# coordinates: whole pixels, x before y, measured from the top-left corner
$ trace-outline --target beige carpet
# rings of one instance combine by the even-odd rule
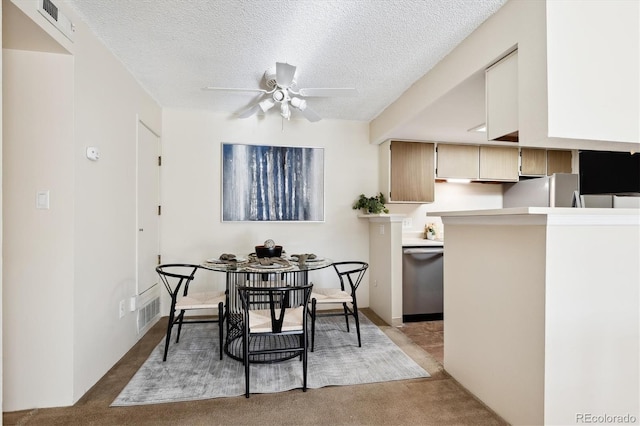
[[[296,390],[271,394],[257,394],[248,399],[243,396],[174,403],[116,407],[109,406],[130,380],[164,336],[167,318],[163,318],[92,388],[73,407],[37,408],[3,414],[3,425],[183,425],[328,425],[479,425],[506,425],[503,421],[450,377],[436,360],[414,343],[398,329],[387,325],[369,309],[364,308],[366,315],[393,341],[418,364],[431,374],[430,378],[395,381],[353,386],[332,386],[303,392]],[[5,389],[5,395],[11,390]]]

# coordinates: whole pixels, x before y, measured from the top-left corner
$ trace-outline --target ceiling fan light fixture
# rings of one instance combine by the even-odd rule
[[[296,108],[309,122],[316,122],[321,120],[321,116],[308,106],[308,102],[304,97],[333,97],[356,96],[358,91],[354,88],[305,88],[297,89],[298,70],[296,66],[283,62],[276,62],[276,66],[268,68],[263,75],[265,85],[270,89],[256,88],[250,89],[207,86],[202,90],[210,90],[240,92],[257,92],[262,93],[262,97],[241,113],[237,114],[239,118],[247,118],[257,113],[265,113],[276,105],[280,103],[280,115],[288,120],[291,116],[291,107]]]
[[[281,116],[285,119],[289,120],[291,115],[291,110],[290,112],[289,104],[286,102],[282,102],[281,105]]]
[[[259,101],[259,106],[263,113],[264,112],[265,112],[272,108],[275,104],[275,102],[271,99],[266,99],[260,102]]]
[[[276,90],[273,94],[273,99],[277,102],[282,102],[286,101],[287,97],[286,93],[282,90]]]
[[[291,100],[291,105],[301,111],[303,111],[307,108],[307,104],[306,100],[297,97],[293,97]]]

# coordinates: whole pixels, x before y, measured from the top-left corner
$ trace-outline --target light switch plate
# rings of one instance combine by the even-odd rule
[[[50,194],[48,190],[44,191],[38,191],[36,197],[36,208],[39,209],[49,209],[50,207]]]

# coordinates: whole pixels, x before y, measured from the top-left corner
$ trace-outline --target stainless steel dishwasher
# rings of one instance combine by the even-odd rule
[[[404,247],[403,252],[403,322],[438,320],[443,319],[443,267],[444,247]]]

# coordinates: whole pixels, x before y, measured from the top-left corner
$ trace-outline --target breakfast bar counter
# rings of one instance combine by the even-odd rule
[[[442,218],[446,230],[447,252],[444,262],[444,366],[447,372],[511,424],[584,424],[587,415],[625,416],[640,417],[639,364],[640,211],[635,209],[514,208],[510,209],[428,213]]]

